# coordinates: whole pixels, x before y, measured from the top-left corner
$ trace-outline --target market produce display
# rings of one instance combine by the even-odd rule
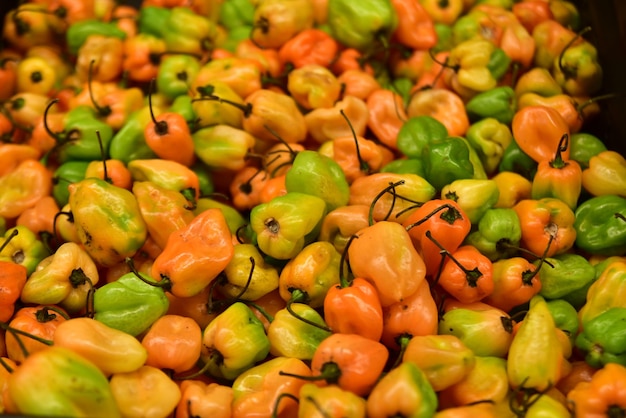
[[[626,159],[587,128],[612,96],[603,90],[603,68],[574,2],[557,0],[144,0],[134,7],[111,0],[33,0],[20,2],[4,16],[0,61],[0,412],[28,416],[101,417],[594,417],[626,417]]]

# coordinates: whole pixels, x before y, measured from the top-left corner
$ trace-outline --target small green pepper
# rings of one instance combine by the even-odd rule
[[[419,158],[408,158],[406,159],[396,159],[387,164],[380,169],[380,172],[386,173],[385,172],[401,174],[413,174],[422,177],[425,175],[422,160]]]
[[[158,158],[152,149],[146,143],[144,134],[145,128],[151,120],[150,115],[150,107],[144,106],[143,108],[131,114],[121,129],[117,131],[111,140],[109,148],[109,154],[111,158],[119,160],[127,164],[131,161],[141,159],[147,159]],[[153,108],[156,115],[159,111]]]
[[[600,368],[608,363],[617,363],[626,367],[626,307],[614,307],[607,310],[586,322],[582,332],[578,334],[575,341],[576,347],[585,352],[585,361],[593,367]]]
[[[422,154],[422,158],[424,166],[425,178],[428,182],[438,190],[458,179],[470,179],[474,177],[474,167],[470,160],[470,149],[466,142],[460,137],[446,137],[446,138],[435,140],[427,144],[424,148]]]
[[[94,318],[108,326],[125,332],[131,335],[136,336],[147,330],[155,321],[166,313],[169,307],[169,301],[163,289],[157,286],[157,282],[149,276],[142,274],[143,281],[132,272],[123,275],[115,281],[105,284],[96,290],[93,297]],[[147,283],[146,281],[155,283],[153,284]]]
[[[88,167],[90,163],[89,161],[67,161],[56,168],[53,174],[53,182],[52,195],[59,206],[62,207],[68,203],[69,199],[69,185],[80,181],[84,179]]]
[[[466,105],[466,110],[471,121],[475,122],[484,118],[491,117],[506,125],[510,125],[516,110],[516,95],[514,90],[508,86],[500,86],[493,89],[479,93],[470,99]]]
[[[516,211],[511,208],[488,208],[478,222],[478,229],[470,233],[467,239],[468,243],[475,246],[479,251],[493,261],[512,256],[516,253],[518,247],[521,239],[521,226],[519,218]]]
[[[487,117],[477,122],[473,123],[468,129],[466,136],[468,141],[476,151],[483,166],[486,173],[490,175],[494,174],[502,160],[505,150],[513,140],[512,134],[508,125],[499,121],[495,118]]]
[[[88,106],[78,106],[69,111],[64,118],[64,129],[62,133],[56,133],[55,137],[57,144],[54,151],[57,160],[62,163],[67,161],[74,160],[92,161],[104,158],[108,151],[109,145],[113,136],[113,128],[105,122],[97,118],[96,111],[92,108]],[[102,150],[104,150],[105,156],[102,155]]]
[[[579,325],[578,314],[576,308],[568,302],[562,299],[556,299],[547,301],[548,308],[555,322],[555,326],[565,332],[569,337],[572,344],[574,343],[579,330]]]
[[[542,283],[542,287],[540,291],[540,295],[547,299],[552,299],[567,298],[567,295],[582,288],[588,287],[595,278],[595,269],[586,258],[580,255],[571,253],[565,253],[546,258],[546,262],[541,266],[539,275]],[[534,263],[538,264],[539,260]]]
[[[166,29],[166,23],[172,13],[170,8],[155,6],[146,6],[141,8],[138,18],[138,28],[140,33],[145,33],[162,38]]]
[[[106,22],[96,19],[88,19],[74,22],[67,28],[66,35],[66,42],[68,50],[71,54],[77,54],[80,48],[90,35],[100,35],[110,37],[116,37],[122,39],[126,38],[126,33],[121,29],[117,25],[115,22]]]
[[[505,149],[498,167],[498,171],[507,171],[517,173],[530,180],[532,180],[537,170],[538,163],[534,160],[520,148],[515,140],[513,139]]]
[[[626,220],[626,198],[610,194],[590,198],[579,205],[575,212],[576,219],[574,225],[576,232],[576,247],[591,254],[600,254],[608,256],[617,255],[622,255],[626,253]]]
[[[187,93],[192,82],[200,70],[201,65],[197,57],[189,55],[183,54],[167,55],[160,61],[156,81],[158,92],[162,94],[168,99],[173,100],[180,96],[191,98]]]
[[[50,255],[43,242],[39,239],[37,235],[27,227],[22,225],[18,225],[7,230],[3,237],[4,239],[0,244],[4,246],[0,252],[0,261],[12,262],[18,264],[23,265],[26,269],[29,276],[34,272],[38,264],[46,257]],[[10,239],[8,243],[6,241]]]
[[[421,158],[423,149],[430,143],[436,140],[440,140],[448,137],[448,132],[446,127],[440,122],[432,116],[424,115],[410,118],[403,124],[398,133],[397,140],[397,147],[407,158]]]
[[[589,167],[589,162],[590,158],[602,152],[607,150],[607,148],[603,141],[595,135],[588,133],[579,132],[577,133],[573,133],[570,137],[570,142],[569,146],[570,150],[570,159],[577,161],[583,170]]]

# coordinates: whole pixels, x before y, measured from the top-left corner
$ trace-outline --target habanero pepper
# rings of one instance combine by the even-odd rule
[[[567,395],[567,402],[573,412],[578,415],[607,415],[612,413],[617,414],[623,413],[626,409],[626,367],[615,363],[609,363],[592,375],[590,381],[578,383]]]
[[[518,110],[512,120],[512,131],[515,141],[523,151],[538,163],[544,160],[548,160],[552,158],[560,140],[566,133],[569,137],[570,129],[565,120],[558,111],[549,107],[536,105],[525,107]],[[562,152],[562,158],[569,159],[569,148]]]
[[[589,167],[582,171],[582,187],[586,191],[594,196],[609,195],[611,194],[626,198],[626,192],[624,192],[624,185],[626,185],[626,158],[616,151],[608,150],[599,153],[589,159]]]
[[[234,245],[234,253],[232,258],[223,271],[226,280],[218,279],[217,289],[221,295],[231,298],[236,298],[241,300],[254,301],[278,289],[279,283],[279,272],[277,268],[266,261],[256,245],[244,243]]]
[[[188,418],[191,416],[210,416],[216,418],[227,418],[231,417],[231,405],[233,397],[233,388],[225,385],[212,382],[205,382],[199,379],[187,379],[180,382],[181,398],[176,409],[174,418]]]
[[[256,5],[254,16],[253,29],[250,35],[250,39],[256,44],[261,47],[278,49],[297,34],[314,26],[314,10],[312,2],[301,0],[290,0],[286,2],[278,0],[263,0]]]
[[[23,161],[14,169],[0,178],[0,216],[4,218],[11,219],[19,217],[25,210],[31,208],[42,198],[50,194],[52,189],[52,175],[45,165],[37,160],[33,159],[28,159]]]
[[[336,385],[332,385],[321,387],[313,383],[305,383],[300,389],[298,400],[298,412],[299,416],[314,416],[322,412],[327,416],[347,418],[356,418],[366,416],[366,400],[349,391],[343,389]]]
[[[608,256],[621,255],[626,254],[626,234],[624,230],[624,216],[626,216],[626,198],[612,194],[608,194],[590,198],[581,203],[575,211],[574,227],[577,232],[575,246],[579,249],[589,254],[600,254]]]
[[[520,306],[528,302],[537,294],[541,291],[542,283],[540,269],[527,259],[517,256],[500,259],[493,262],[493,276],[494,288],[491,294],[482,301],[506,312],[511,312],[513,308]]]
[[[6,351],[8,358],[20,364],[39,351],[43,351],[52,345],[52,340],[55,332],[59,325],[69,319],[68,314],[62,309],[55,305],[33,305],[20,308],[15,312],[8,325],[8,331],[5,337]]]
[[[394,150],[397,149],[397,139],[398,133],[404,123],[408,118],[402,99],[400,95],[391,90],[381,88],[370,93],[366,101],[369,111],[368,127],[384,145]]]
[[[320,108],[332,108],[340,97],[341,91],[341,85],[334,74],[327,68],[318,64],[306,64],[289,72],[287,79],[287,91],[300,106],[306,110],[310,110]]]
[[[403,45],[418,50],[427,50],[435,46],[437,42],[437,34],[435,30],[435,23],[431,15],[427,10],[420,2],[416,2],[401,0],[392,0],[392,4],[396,12],[398,19],[398,24],[392,35],[392,39],[396,40]]]
[[[295,35],[281,46],[278,50],[278,56],[283,66],[291,63],[296,69],[311,64],[316,64],[325,67],[329,67],[338,52],[339,48],[338,42],[326,32],[317,28],[308,28]]]
[[[358,97],[346,93],[343,98],[339,101],[331,108],[322,108],[314,109],[304,115],[305,122],[307,127],[308,135],[320,144],[330,141],[341,136],[350,136],[353,129],[356,134],[361,136],[365,135],[369,118],[369,112],[365,101]],[[346,119],[350,121],[349,125]]]
[[[509,257],[515,254],[521,238],[521,227],[519,218],[516,212],[511,208],[494,208],[487,209],[478,222],[477,228],[467,236],[466,243],[474,246],[484,255],[493,261]]]

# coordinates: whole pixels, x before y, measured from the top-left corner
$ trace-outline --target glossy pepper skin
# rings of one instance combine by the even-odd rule
[[[502,160],[505,150],[513,140],[511,132],[507,124],[499,121],[495,118],[491,117],[486,117],[472,124],[468,129],[466,134],[466,138],[478,155],[486,173],[490,175],[494,174]]]
[[[508,125],[511,123],[514,114],[517,109],[517,102],[515,92],[510,86],[500,86],[478,94],[473,97],[467,102],[466,107],[470,121],[475,122],[485,118],[494,118],[499,122]]]
[[[50,254],[42,242],[35,233],[25,226],[18,225],[7,230],[4,235],[3,240],[5,244],[0,251],[0,261],[7,262],[13,262],[17,264],[23,265],[26,269],[29,276],[35,271],[37,264]]]
[[[422,159],[424,166],[425,179],[438,190],[458,179],[470,179],[474,177],[474,167],[470,161],[470,152],[468,144],[462,139],[458,137],[447,137],[442,139],[430,142],[422,151]]]
[[[601,254],[609,256],[622,255],[626,252],[626,231],[624,227],[625,223],[623,218],[626,214],[626,198],[611,194],[589,198],[580,204],[575,213],[576,218],[574,224],[576,232],[576,247],[591,254]]]
[[[113,265],[121,261],[126,257],[132,257],[143,245],[147,236],[147,229],[135,197],[130,191],[114,186],[103,180],[96,178],[90,178],[69,186],[69,202],[79,237],[91,257],[99,264],[105,266]]]
[[[222,213],[219,209],[207,209],[194,217],[187,226],[171,233],[163,250],[154,261],[151,271],[152,276],[163,281],[169,281],[171,293],[179,297],[188,297],[196,295],[216,278],[218,274],[224,270],[233,257],[234,251],[230,230]]]
[[[77,54],[80,48],[86,41],[90,35],[100,35],[114,37],[120,39],[125,39],[126,35],[124,31],[117,27],[114,23],[101,21],[94,18],[73,23],[67,30],[65,34],[69,51],[73,54]]]
[[[587,321],[583,330],[576,337],[575,343],[577,347],[585,352],[585,359],[589,365],[596,368],[600,368],[604,366],[608,363],[616,363],[626,367],[626,344],[624,323],[626,323],[626,308],[622,307],[613,307]]]
[[[624,186],[626,183],[626,158],[618,152],[610,150],[599,152],[599,153],[589,159],[589,167],[584,170],[582,176],[582,184],[584,189],[595,196],[610,194],[615,194],[626,198],[626,192],[624,192]]]
[[[398,25],[398,17],[391,1],[387,0],[379,1],[368,0],[357,4],[347,0],[330,0],[328,6],[328,18],[327,22],[334,38],[347,47],[364,50],[378,41],[389,38]]]
[[[201,358],[208,366],[209,373],[213,376],[230,380],[234,380],[244,372],[254,366],[268,355],[270,348],[270,343],[265,331],[263,324],[255,315],[248,306],[241,302],[235,302],[213,319],[205,329],[203,333]]]
[[[439,121],[432,116],[424,115],[409,118],[401,127],[397,137],[397,149],[407,157],[421,159],[422,155],[422,151],[427,145],[433,141],[444,139],[448,136],[447,128]]]
[[[121,416],[105,375],[92,363],[80,355],[67,348],[53,346],[32,354],[10,375],[8,383],[8,392],[11,400],[19,413],[36,415],[83,416],[119,417]],[[45,371],[45,378],[42,378],[42,371]]]
[[[520,222],[517,214],[512,208],[494,208],[487,209],[477,224],[478,229],[470,233],[467,239],[468,243],[475,246],[478,250],[492,261],[494,261],[511,256],[518,250],[515,247],[519,245],[522,233]]]
[[[572,294],[580,291],[584,292],[595,279],[595,270],[586,258],[579,254],[565,253],[546,258],[546,260],[549,264],[543,263],[540,268],[540,275],[542,284],[542,288],[540,294],[547,299],[564,299],[569,300]],[[538,266],[539,262],[537,260],[534,264]]]
[[[95,293],[93,299],[94,319],[101,322],[110,327],[127,333],[131,335],[136,336],[148,329],[155,321],[167,312],[169,305],[169,301],[162,288],[155,286],[156,282],[147,275],[141,276],[148,282],[152,280],[153,284],[146,283],[132,272],[123,275],[115,281],[101,286]]]

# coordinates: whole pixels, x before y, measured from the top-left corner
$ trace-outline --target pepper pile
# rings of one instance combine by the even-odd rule
[[[1,412],[50,416],[159,417],[571,417],[625,416],[626,407],[626,159],[584,128],[598,114],[603,72],[574,4],[564,0],[144,0],[138,9],[107,0],[24,1],[6,15],[0,57],[0,353]]]

